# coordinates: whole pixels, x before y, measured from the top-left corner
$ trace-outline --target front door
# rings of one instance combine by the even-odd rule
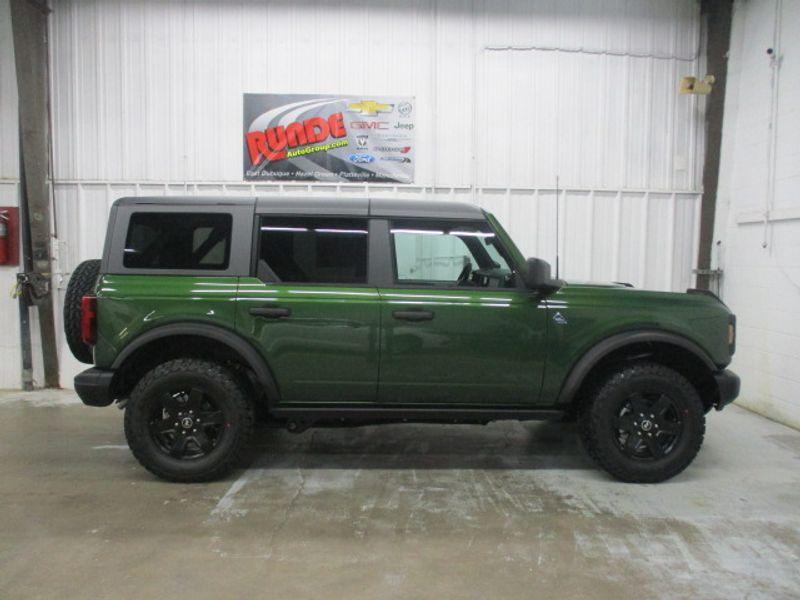
[[[240,279],[236,327],[260,351],[269,365],[276,380],[282,404],[313,403],[375,403],[377,394],[379,319],[379,297],[376,289],[367,286],[367,248],[368,228],[366,219],[260,216],[258,235],[257,277]]]
[[[379,401],[392,404],[533,405],[538,401],[545,357],[546,308],[537,295],[521,287],[497,236],[486,222],[397,220],[389,222],[394,285],[380,288],[382,329]]]

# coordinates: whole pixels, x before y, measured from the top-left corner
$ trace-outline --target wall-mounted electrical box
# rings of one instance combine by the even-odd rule
[[[712,75],[706,75],[702,80],[692,76],[683,77],[680,82],[679,89],[679,94],[685,94],[708,95],[712,90],[712,86],[715,81],[715,77]]]

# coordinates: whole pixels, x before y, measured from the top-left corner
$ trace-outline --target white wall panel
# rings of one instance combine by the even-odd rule
[[[0,0],[0,206],[18,206],[19,151],[18,153],[18,110],[16,76],[9,5],[8,0]],[[3,333],[0,337],[0,388],[17,388],[21,386],[21,360],[19,346],[19,325],[17,301],[10,296],[10,291],[16,283],[17,267],[0,266],[0,316],[5,325]]]
[[[459,0],[378,1],[216,2],[193,0],[184,2],[63,0],[54,4],[51,20],[55,178],[60,273],[65,277],[78,261],[100,255],[109,203],[121,195],[170,194],[264,194],[340,196],[359,195],[457,199],[474,202],[496,213],[527,253],[555,260],[555,181],[559,176],[559,238],[562,274],[572,278],[625,280],[657,289],[683,289],[693,282],[703,134],[702,100],[676,94],[681,75],[701,75],[699,4],[692,0],[463,1]],[[244,184],[241,179],[242,92],[346,93],[416,95],[417,164],[414,185]],[[68,351],[62,383],[72,380]]]
[[[725,114],[716,232],[719,244],[715,253],[716,266],[723,270],[722,293],[725,301],[737,313],[739,337],[733,367],[742,377],[742,404],[774,419],[800,428],[800,144],[800,5],[797,1],[753,0],[735,3]],[[780,48],[780,70],[775,73],[765,49]],[[780,43],[776,43],[776,12]],[[776,134],[771,145],[770,129]]]
[[[423,184],[463,185],[472,183],[476,166],[480,186],[549,187],[558,173],[567,186],[697,191],[696,154],[700,121],[695,98],[675,95],[678,76],[698,73],[699,15],[694,0],[670,2],[479,2],[475,5],[459,1],[294,3],[114,2],[73,0],[56,3],[52,21],[57,179],[188,181],[239,181],[241,177],[241,94],[246,91],[414,94],[418,99],[419,162],[416,180]]]
[[[13,43],[10,16],[9,0],[0,0],[0,181],[6,182],[10,180],[16,183],[19,173],[18,134],[17,97],[16,74],[14,63]]]

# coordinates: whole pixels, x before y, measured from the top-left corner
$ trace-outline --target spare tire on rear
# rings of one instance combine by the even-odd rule
[[[100,260],[94,259],[81,262],[73,271],[67,286],[63,310],[63,323],[66,340],[71,351],[77,360],[89,364],[93,364],[93,356],[92,349],[82,341],[81,330],[81,303],[83,296],[93,293],[100,270]]]

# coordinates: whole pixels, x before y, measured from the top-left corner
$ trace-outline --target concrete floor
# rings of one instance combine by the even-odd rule
[[[280,431],[260,430],[245,467],[224,481],[200,485],[163,484],[139,467],[124,445],[121,411],[84,407],[68,392],[22,394],[0,393],[0,598],[502,598],[536,597],[681,598],[800,598],[800,433],[735,407],[710,415],[707,440],[696,462],[681,476],[661,485],[619,484],[594,468],[578,448],[572,425],[500,423],[487,426],[401,426],[309,431],[297,436]]]

